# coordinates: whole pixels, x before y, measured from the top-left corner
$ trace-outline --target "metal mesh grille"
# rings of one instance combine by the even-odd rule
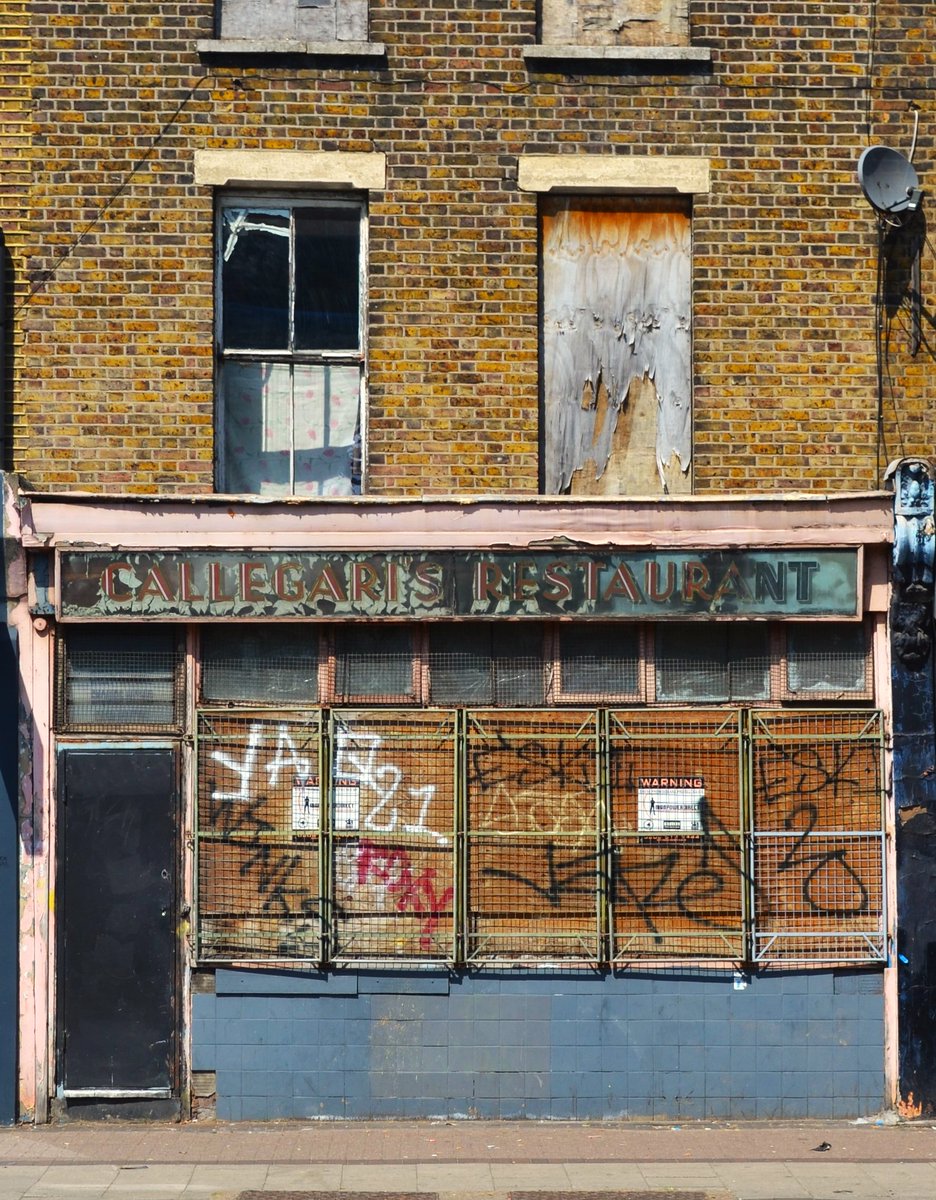
[[[655,956],[742,957],[744,950],[746,882],[742,834],[741,713],[637,710],[610,713],[610,774],[612,858],[612,956],[615,962]]]
[[[721,626],[704,623],[666,625],[661,623],[655,633],[656,698],[661,701],[698,702],[769,699],[771,692],[769,632],[767,625],[748,624],[735,626]]]
[[[544,659],[544,632],[541,624],[504,626],[493,625],[448,624],[429,627],[429,658],[430,702],[437,704],[468,705],[538,705],[543,704],[548,666]]]
[[[204,959],[298,958],[319,960],[322,956],[322,876],[320,867],[321,773],[319,724],[317,713],[303,720],[254,714],[223,716],[201,715],[198,728],[197,887],[199,956]]]
[[[467,957],[475,961],[518,961],[566,958],[597,960],[601,955],[602,852],[599,835],[597,714],[593,712],[514,714],[493,711],[468,714],[467,733],[468,902]]]
[[[453,714],[370,710],[332,714],[333,777],[336,791],[343,793],[343,804],[333,806],[332,857],[334,896],[332,951],[338,961],[381,958],[455,959],[455,719]]]
[[[559,697],[578,696],[585,698],[638,699],[640,691],[640,638],[637,627],[630,625],[583,624],[560,627],[558,634]]]
[[[87,729],[118,728],[124,731],[174,728],[181,725],[183,694],[183,655],[177,631],[171,628],[124,629],[111,627],[73,627],[68,629],[59,651],[57,723],[61,730],[76,731]]]
[[[362,626],[351,628],[341,627],[335,634],[336,662],[335,690],[338,697],[346,700],[364,698],[399,700],[415,697],[413,632],[410,628],[397,626]]]
[[[201,635],[201,695],[207,701],[226,701],[289,704],[293,702],[316,702],[318,698],[319,635],[315,628],[254,625],[204,629]]]
[[[865,628],[860,624],[819,623],[807,626],[791,626],[787,632],[787,690],[791,696],[829,696],[869,694],[871,686],[870,669],[871,664],[867,649]]]
[[[874,712],[593,709],[433,711],[377,707],[276,715],[266,711],[200,714],[197,741],[198,946],[204,960],[304,958],[351,962],[630,962],[679,958],[766,961],[874,961],[884,954],[884,869],[881,714]]]
[[[879,713],[755,713],[751,715],[753,798],[753,871],[756,882],[753,929],[753,956],[761,962],[812,959],[853,961],[884,957],[884,846],[882,792],[882,719]]]

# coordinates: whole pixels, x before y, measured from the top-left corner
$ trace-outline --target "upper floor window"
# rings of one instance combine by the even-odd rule
[[[223,492],[269,495],[345,495],[360,491],[363,366],[363,201],[332,198],[275,201],[233,197],[223,200],[218,213],[218,487]]]
[[[688,0],[563,0],[541,0],[542,43],[547,44],[561,44],[573,46],[686,46],[689,40]]]
[[[363,42],[367,39],[368,16],[368,0],[219,0],[220,37],[231,39],[250,39],[256,41],[283,40],[301,42],[326,43],[345,41]]]
[[[691,237],[689,203],[681,197],[625,198],[545,195],[542,200],[543,491],[547,494],[602,495],[645,495],[686,492],[690,490],[691,426]]]

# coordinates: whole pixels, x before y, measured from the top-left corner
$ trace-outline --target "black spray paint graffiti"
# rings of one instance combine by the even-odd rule
[[[525,792],[535,788],[549,788],[557,791],[578,790],[594,793],[596,766],[594,741],[586,737],[551,741],[534,737],[523,741],[513,740],[499,732],[472,749],[470,755],[469,780],[471,787],[482,793],[503,785]]]
[[[718,931],[736,930],[740,922],[740,895],[742,885],[756,886],[743,864],[738,839],[717,818],[708,801],[704,797],[699,803],[700,833],[674,846],[672,838],[653,837],[639,840],[658,849],[655,855],[630,863],[622,863],[620,844],[613,876],[613,894],[616,905],[635,914],[642,921],[647,932],[659,934],[658,920],[661,916],[675,912],[692,924]],[[733,921],[716,909],[716,901],[724,895],[736,908]]]
[[[319,899],[296,881],[301,878],[306,853],[316,853],[314,847],[302,852],[260,839],[262,835],[275,833],[275,826],[259,815],[269,801],[262,793],[235,807],[220,798],[217,790],[211,790],[208,812],[211,830],[221,834],[225,841],[242,844],[248,852],[238,868],[239,877],[250,881],[249,899],[256,892],[256,911],[258,915],[280,917],[316,917],[319,911]]]
[[[691,925],[724,932],[741,929],[743,892],[752,898],[755,916],[765,915],[770,878],[755,879],[746,865],[741,839],[719,820],[710,802],[704,798],[699,803],[699,832],[691,837],[654,834],[619,839],[606,870],[604,855],[547,839],[530,848],[536,866],[518,870],[485,866],[482,876],[511,881],[556,912],[572,897],[591,896],[603,881],[619,914],[634,916],[646,932],[661,937],[661,919],[676,914]],[[799,879],[805,913],[814,918],[852,918],[872,913],[872,893],[876,890],[866,871],[880,872],[878,856],[873,854],[867,867],[850,859],[850,844],[821,834],[819,806],[811,797],[819,798],[845,821],[856,806],[876,803],[877,784],[868,743],[830,741],[819,747],[780,749],[777,757],[757,756],[757,808],[771,812],[774,831],[797,834],[772,871]],[[594,746],[586,742],[510,744],[505,740],[470,755],[469,789],[482,798],[473,807],[483,810],[485,793],[527,789],[533,781],[540,790],[557,795],[570,784],[587,794],[594,786]],[[627,854],[629,843],[648,853]]]
[[[777,825],[785,832],[797,832],[792,845],[777,866],[777,874],[792,873],[802,874],[801,896],[807,911],[817,916],[837,918],[855,917],[870,912],[870,887],[857,866],[850,861],[848,845],[840,844],[827,849],[829,838],[819,837],[820,809],[816,799],[843,817],[871,799],[876,804],[878,795],[872,749],[868,742],[829,742],[813,747],[771,745],[770,752],[759,755],[757,762],[758,794],[766,810],[776,815]]]
[[[568,896],[593,896],[595,892],[599,859],[596,852],[569,855],[568,850],[548,842],[538,849],[544,860],[543,874],[537,879],[519,872],[489,867],[482,869],[482,876],[489,878],[498,878],[517,883],[533,892],[554,908],[560,907]]]

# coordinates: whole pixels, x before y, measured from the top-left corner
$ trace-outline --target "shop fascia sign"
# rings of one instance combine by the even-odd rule
[[[740,618],[826,617],[844,619],[860,617],[860,547],[828,549],[572,551],[345,552],[113,551],[59,550],[57,575],[58,615],[65,620],[161,618],[203,620],[227,618],[340,619],[385,617],[402,619],[503,618],[683,619],[708,616]]]

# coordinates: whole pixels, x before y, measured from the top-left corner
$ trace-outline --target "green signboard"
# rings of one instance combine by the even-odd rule
[[[365,618],[506,618],[683,619],[703,616],[781,618],[825,617],[856,618],[860,615],[858,548],[761,550],[556,552],[306,552],[259,553],[220,551],[126,552],[60,551],[58,559],[58,614],[64,620],[160,618],[204,620],[225,618],[338,619]]]

